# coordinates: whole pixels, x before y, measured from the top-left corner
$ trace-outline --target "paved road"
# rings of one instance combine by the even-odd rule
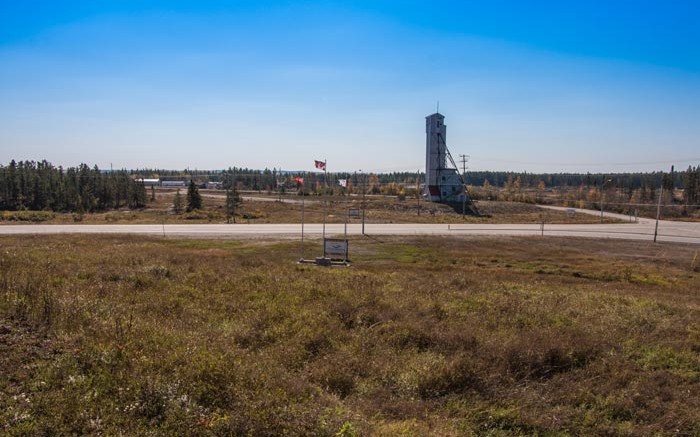
[[[4,225],[0,226],[0,235],[81,233],[86,234],[128,234],[188,237],[260,237],[281,236],[292,237],[300,234],[301,224],[214,224],[118,225],[88,225],[84,224],[66,225]],[[366,224],[366,233],[370,235],[454,235],[523,236],[542,235],[543,231],[540,224]],[[654,220],[642,219],[637,223],[613,224],[544,224],[544,236],[570,236],[594,238],[610,238],[652,241],[654,232]],[[691,243],[700,244],[700,223],[660,221],[658,241]],[[305,231],[308,236],[320,236],[322,232],[322,224],[306,224]],[[344,229],[343,224],[326,224],[326,233],[330,235],[342,234]],[[349,224],[347,234],[354,235],[361,234],[361,224]]]
[[[554,206],[544,205],[535,205],[542,209],[546,209],[564,212],[568,212],[569,210],[573,210],[577,214],[582,214],[591,215],[595,216],[600,217],[601,213],[600,210],[583,209],[575,208]],[[635,218],[625,214],[621,214],[608,212],[603,212],[603,216],[607,218],[613,218],[632,223],[635,222]],[[654,221],[653,219],[643,218],[636,218],[636,222],[642,222],[647,224]]]

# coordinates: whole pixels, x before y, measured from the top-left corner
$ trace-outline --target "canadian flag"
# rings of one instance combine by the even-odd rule
[[[318,169],[326,171],[326,163],[323,161],[315,160],[315,167]]]
[[[342,187],[347,187],[347,179],[339,179],[338,182],[338,184]]]

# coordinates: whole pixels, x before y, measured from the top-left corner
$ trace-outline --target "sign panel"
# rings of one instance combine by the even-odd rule
[[[359,209],[355,208],[351,208],[353,209],[349,209],[349,217],[352,218],[359,218],[360,216]]]
[[[342,239],[325,239],[324,244],[324,256],[332,258],[341,259],[347,259],[348,249],[348,240]]]

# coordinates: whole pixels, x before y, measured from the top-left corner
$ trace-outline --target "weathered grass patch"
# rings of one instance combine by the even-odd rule
[[[3,238],[0,255],[0,433],[124,434],[253,435],[600,435],[697,434],[700,430],[700,334],[699,275],[687,267],[693,248],[654,246],[644,243],[518,238],[493,239],[397,238],[352,241],[354,267],[332,270],[295,264],[299,247],[291,242],[145,239],[130,237],[54,236]]]

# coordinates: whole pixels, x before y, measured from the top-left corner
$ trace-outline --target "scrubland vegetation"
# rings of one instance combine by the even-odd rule
[[[481,201],[477,204],[482,217],[469,216],[463,217],[461,213],[446,205],[408,199],[402,200],[388,196],[368,196],[366,200],[366,223],[541,223],[543,219],[547,223],[600,223],[599,217],[581,214],[571,217],[561,211],[544,210],[532,204],[504,201]],[[155,200],[149,200],[146,208],[139,210],[124,209],[90,214],[68,213],[57,213],[41,211],[0,211],[0,224],[36,223],[49,224],[68,224],[72,223],[101,224],[192,223],[226,223],[225,193],[221,190],[201,190],[201,208],[188,211],[184,207],[177,213],[173,207],[176,190],[154,190]],[[302,214],[301,197],[290,195],[281,197],[284,202],[278,202],[279,197],[245,193],[243,199],[231,211],[230,222],[243,223],[300,223]],[[344,223],[349,208],[362,209],[362,197],[353,196],[348,199],[343,197],[328,198],[326,221],[330,223]],[[323,203],[320,196],[307,196],[305,204],[305,222],[310,223],[321,223],[323,219]],[[348,219],[350,223],[359,223],[361,218]],[[619,222],[615,219],[606,218],[605,223]],[[180,197],[186,197],[184,191]]]
[[[56,167],[45,161],[12,161],[6,165],[0,164],[0,211],[6,211],[1,220],[46,221],[47,215],[56,212],[56,222],[92,220],[107,217],[136,217],[139,222],[152,222],[155,217],[167,222],[179,219],[221,221],[224,211],[211,210],[196,196],[197,186],[204,187],[207,182],[214,183],[221,188],[229,188],[229,201],[231,209],[238,192],[247,192],[259,196],[284,196],[299,199],[302,191],[317,200],[323,192],[339,205],[348,193],[357,197],[362,193],[384,196],[396,204],[389,215],[378,210],[375,218],[388,221],[397,220],[429,221],[427,217],[412,218],[411,213],[416,212],[422,175],[409,172],[374,174],[305,172],[284,173],[274,169],[259,170],[232,168],[227,170],[199,172],[156,170],[151,169],[106,171],[85,164],[69,168]],[[679,220],[700,220],[700,165],[676,173],[565,174],[539,174],[504,172],[468,172],[465,181],[473,200],[531,204],[546,204],[599,210],[602,206],[606,211],[650,217],[656,216],[659,193],[662,186],[662,218]],[[177,180],[189,184],[185,200],[184,186],[180,202],[176,202],[172,191],[144,187],[143,178]],[[166,209],[176,213],[166,217],[158,217],[159,199],[164,193],[170,196]],[[425,213],[438,212],[442,221],[455,219],[435,207],[426,207]],[[217,207],[223,208],[226,190],[214,190],[220,198]],[[500,212],[505,220],[523,220],[525,217],[511,217]],[[254,207],[243,219],[257,218]],[[346,188],[337,184],[338,179],[345,180]],[[492,217],[482,218],[480,222],[493,222]],[[303,186],[296,183],[303,178]]]
[[[134,180],[127,171],[103,172],[97,166],[91,167],[85,164],[75,167],[56,167],[46,161],[11,161],[7,166],[0,164],[0,211],[73,212],[79,213],[104,211],[125,207],[136,209],[145,207],[146,193],[144,186]]]
[[[384,238],[351,240],[352,268],[331,268],[297,265],[298,246],[288,242],[148,239],[124,236],[25,236],[0,239],[0,433],[8,435],[47,434],[298,435],[698,435],[700,431],[700,263],[696,246],[660,245],[633,242],[543,239]]]

